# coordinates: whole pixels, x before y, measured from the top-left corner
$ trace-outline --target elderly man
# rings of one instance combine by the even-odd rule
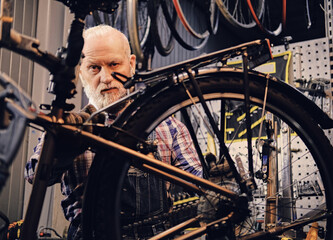
[[[110,26],[105,25],[101,25],[89,29],[85,31],[83,36],[85,41],[82,53],[82,57],[80,65],[80,77],[86,94],[89,100],[89,104],[81,111],[91,114],[95,111],[104,107],[125,96],[127,91],[123,86],[125,79],[119,78],[118,80],[112,77],[111,73],[116,72],[129,77],[134,76],[136,60],[135,55],[131,55],[128,41],[125,35]],[[191,173],[197,176],[202,176],[202,167],[192,143],[191,138],[185,126],[179,121],[173,117],[169,117],[156,128],[153,135],[157,143],[158,154],[162,161],[173,165]],[[85,182],[87,178],[88,172],[94,157],[93,153],[87,150],[72,161],[68,170],[62,176],[55,176],[56,181],[62,179],[62,192],[65,197],[61,204],[63,208],[65,216],[71,223],[68,234],[68,239],[79,239],[81,232],[80,225],[81,221],[82,201],[82,195]],[[43,137],[35,150],[35,152],[26,165],[25,174],[27,180],[32,183],[35,170],[43,141]],[[136,202],[141,199],[129,199],[127,198],[123,201],[131,207],[137,207]],[[118,115],[125,108],[127,103],[126,103],[110,114]],[[145,214],[144,209],[142,214]]]

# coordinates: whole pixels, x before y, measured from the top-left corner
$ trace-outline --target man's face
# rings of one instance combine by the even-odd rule
[[[126,89],[123,87],[123,83],[113,78],[111,74],[113,72],[118,72],[128,76],[132,76],[135,66],[135,56],[133,55],[129,56],[126,52],[124,41],[125,40],[120,37],[115,36],[110,33],[104,37],[96,38],[89,38],[85,40],[83,51],[84,58],[82,60],[80,68],[80,72],[85,90],[86,94],[90,101],[92,103],[99,109],[108,105],[126,95]]]

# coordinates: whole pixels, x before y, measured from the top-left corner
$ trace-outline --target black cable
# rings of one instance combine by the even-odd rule
[[[62,236],[59,235],[55,229],[48,227],[44,227],[40,229],[39,232],[40,233],[44,230],[49,230],[53,232],[54,232],[55,235],[61,239],[62,239]]]

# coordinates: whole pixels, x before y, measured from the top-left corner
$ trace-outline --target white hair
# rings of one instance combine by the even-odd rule
[[[84,39],[95,38],[103,37],[110,33],[111,33],[115,36],[113,37],[119,37],[123,39],[123,40],[125,52],[130,58],[131,52],[131,51],[128,39],[127,38],[124,34],[115,28],[112,27],[108,25],[101,24],[87,29],[83,31],[83,37]]]

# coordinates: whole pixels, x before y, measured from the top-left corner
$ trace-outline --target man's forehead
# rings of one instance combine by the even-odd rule
[[[87,55],[83,54],[82,55],[82,62],[84,62],[88,64],[92,63],[99,64],[105,63],[106,64],[113,62],[119,62],[123,60],[124,56],[123,54],[110,53],[100,52],[101,53],[95,52],[88,52]]]
[[[109,54],[123,54],[126,52],[125,49],[125,45],[123,41],[121,39],[108,36],[104,36],[106,37],[94,38],[89,38],[85,40],[85,43],[82,52],[83,56],[86,57],[91,56],[91,57],[104,55]]]

